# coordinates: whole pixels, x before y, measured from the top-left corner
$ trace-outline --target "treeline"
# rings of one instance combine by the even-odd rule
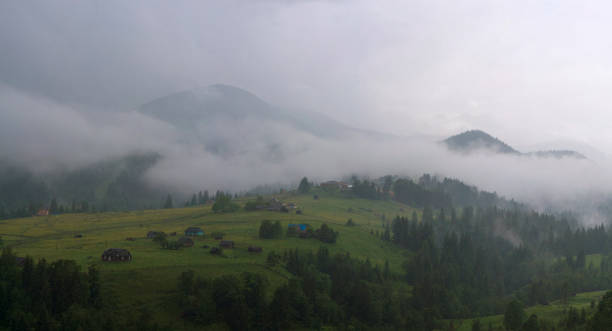
[[[495,206],[510,209],[521,207],[518,203],[501,198],[495,193],[481,191],[456,179],[446,178],[441,179],[435,176],[425,174],[415,181],[408,178],[399,178],[388,175],[374,180],[360,179],[356,176],[351,177],[352,189],[345,194],[361,198],[377,200],[386,199],[394,199],[405,204],[418,208],[431,207],[436,209],[458,207],[476,207],[483,208]]]
[[[40,209],[49,208],[52,200],[56,199],[58,204],[57,213],[66,212],[74,212],[71,203],[76,200],[77,205],[88,204],[88,208],[81,207],[82,212],[91,212],[96,205],[98,211],[130,210],[148,208],[156,204],[163,193],[150,187],[143,174],[161,158],[158,154],[150,153],[148,154],[134,154],[118,159],[101,162],[73,170],[60,170],[51,172],[37,173],[27,170],[27,167],[0,161],[0,210],[6,218],[30,216]]]
[[[412,218],[396,217],[381,237],[413,252],[413,257],[405,265],[406,281],[413,286],[414,304],[419,311],[430,311],[435,319],[462,318],[502,313],[510,298],[516,297],[527,305],[544,304],[557,299],[568,300],[574,293],[612,288],[612,260],[604,257],[599,265],[587,264],[586,254],[607,254],[612,244],[612,233],[608,233],[602,225],[588,230],[580,229],[571,232],[569,224],[574,222],[566,219],[557,219],[553,216],[517,210],[510,211],[494,208],[464,208],[459,216],[453,209],[449,216],[443,209],[436,213],[430,208],[425,208],[421,220],[414,213]]]
[[[394,329],[421,330],[425,327],[423,315],[406,304],[410,301],[410,293],[394,287],[394,283],[387,264],[382,268],[377,265],[372,265],[368,260],[362,261],[352,258],[347,254],[337,254],[332,256],[324,246],[317,251],[287,250],[281,256],[271,251],[268,261],[273,261],[271,267],[278,262],[294,276],[287,283],[277,288],[271,297],[266,296],[269,285],[266,278],[256,274],[228,275],[211,280],[196,277],[192,271],[185,272],[181,275],[178,286],[182,295],[180,301],[184,318],[198,325],[208,325],[214,323],[224,323],[234,330],[263,330],[318,329],[324,326],[335,326],[342,329]]]
[[[7,330],[158,330],[158,326],[151,323],[148,316],[139,313],[119,311],[113,303],[113,299],[103,292],[99,273],[95,266],[90,266],[86,272],[82,272],[76,262],[71,260],[58,260],[49,264],[43,259],[36,262],[29,258],[18,258],[8,249],[4,249],[0,258],[0,329]]]
[[[97,212],[96,206],[94,204],[90,204],[86,201],[82,201],[78,202],[74,200],[69,204],[65,205],[57,202],[58,199],[52,198],[48,205],[48,206],[42,203],[37,203],[31,202],[27,207],[23,207],[11,210],[9,209],[5,209],[4,206],[0,205],[0,219],[4,219],[24,217],[29,217],[35,215],[40,211],[46,211],[50,215],[57,215],[67,213],[82,213]],[[106,210],[98,210],[102,212]]]

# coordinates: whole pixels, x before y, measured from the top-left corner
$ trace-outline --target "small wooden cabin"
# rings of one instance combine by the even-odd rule
[[[202,236],[204,235],[204,231],[201,228],[197,227],[190,227],[185,230],[185,236]]]
[[[249,246],[248,249],[249,252],[260,253],[262,252],[262,247],[256,246]]]
[[[190,238],[186,237],[182,237],[177,240],[178,244],[183,247],[191,247],[194,245],[194,241]]]
[[[106,250],[105,250],[102,255],[101,257],[102,261],[111,262],[125,262],[130,261],[132,260],[132,256],[130,252],[129,251],[125,249],[115,248],[110,248]]]
[[[234,248],[234,242],[232,241],[226,240],[222,240],[220,243],[220,247],[225,248]]]
[[[147,234],[147,239],[153,239],[157,236],[161,234],[163,234],[163,232],[157,231],[149,231]]]
[[[47,209],[41,209],[37,211],[36,216],[49,216],[49,210]]]

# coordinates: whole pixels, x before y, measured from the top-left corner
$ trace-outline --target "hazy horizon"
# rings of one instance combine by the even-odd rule
[[[178,3],[129,1],[81,2],[8,1],[0,4],[0,43],[4,46],[0,60],[0,159],[13,161],[38,171],[78,167],[140,151],[160,152],[165,158],[147,174],[152,181],[183,188],[208,187],[242,189],[265,183],[291,183],[305,175],[317,179],[333,178],[354,173],[372,176],[435,174],[454,177],[515,199],[551,201],[561,204],[577,195],[609,194],[612,183],[609,156],[612,152],[612,132],[606,129],[612,115],[607,109],[612,72],[612,49],[600,40],[612,24],[601,13],[610,5],[604,2],[578,5],[568,1],[551,3],[469,1],[458,3],[431,1],[266,1],[187,1]],[[198,122],[189,131],[137,111],[142,104],[180,91],[202,89],[217,82],[245,89],[294,119],[284,121],[242,117],[235,122],[224,117]],[[469,129],[482,129],[522,152],[550,149],[574,149],[587,155],[588,161],[520,159],[485,154],[466,157],[447,152],[435,142]],[[396,141],[382,141],[358,135],[342,139],[318,135],[315,128],[326,120],[313,114],[322,114],[350,127],[400,136]],[[315,123],[296,130],[296,117]]]

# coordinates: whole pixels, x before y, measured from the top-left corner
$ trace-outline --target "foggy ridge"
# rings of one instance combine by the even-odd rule
[[[480,130],[470,130],[450,137],[442,141],[450,150],[467,154],[477,151],[489,151],[495,153],[528,156],[542,158],[556,158],[558,159],[566,157],[580,159],[587,159],[584,155],[578,152],[571,150],[549,150],[521,153],[509,145],[485,132]]]

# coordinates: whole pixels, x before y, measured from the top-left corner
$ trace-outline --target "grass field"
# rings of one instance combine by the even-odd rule
[[[536,314],[539,320],[543,320],[552,325],[556,325],[563,317],[567,309],[571,306],[580,310],[584,308],[588,313],[594,311],[590,309],[591,300],[596,302],[608,291],[596,291],[592,292],[580,293],[568,300],[568,302],[564,303],[560,301],[554,301],[547,305],[541,305],[525,308],[526,315]],[[501,327],[503,330],[503,315],[493,315],[479,318],[481,324],[486,330],[490,324],[496,329]],[[467,319],[453,322],[458,331],[470,331],[473,323],[473,319]]]
[[[99,267],[107,290],[115,296],[118,304],[123,307],[137,309],[144,307],[154,312],[155,319],[164,324],[177,322],[180,310],[168,303],[167,297],[175,294],[179,273],[192,268],[198,275],[209,277],[246,271],[258,272],[266,276],[273,288],[285,282],[289,276],[283,269],[269,269],[265,264],[267,253],[274,250],[280,253],[286,249],[316,250],[323,245],[328,247],[331,253],[350,252],[352,257],[367,259],[382,266],[387,259],[393,272],[400,273],[402,264],[408,257],[406,252],[380,240],[369,231],[383,231],[383,213],[388,221],[397,215],[410,216],[414,210],[397,202],[348,199],[321,193],[317,201],[310,195],[295,196],[291,195],[278,196],[284,201],[296,203],[304,214],[263,211],[216,214],[211,211],[210,206],[112,213],[80,214],[69,214],[8,220],[0,222],[0,234],[6,246],[11,246],[17,255],[50,260],[65,259],[75,259],[85,270],[88,265],[95,264]],[[225,249],[223,257],[211,255],[203,246],[217,246],[218,242],[208,236],[196,239],[193,247],[175,251],[162,249],[151,240],[146,239],[147,232],[153,230],[169,233],[177,232],[177,239],[189,225],[202,227],[206,233],[221,232],[225,234],[224,239],[233,240],[236,244],[235,249]],[[271,240],[258,239],[258,229],[261,221],[266,219],[280,221],[284,229],[291,223],[307,223],[315,227],[325,222],[341,234],[336,244],[324,244],[314,239],[286,238]],[[111,248],[126,248],[132,253],[133,261],[125,263],[103,263],[100,257],[104,249]],[[263,247],[263,254],[249,253],[246,248],[250,245]],[[350,217],[358,226],[348,227],[344,224]],[[135,241],[126,241],[131,236]],[[78,233],[83,237],[74,238]]]

